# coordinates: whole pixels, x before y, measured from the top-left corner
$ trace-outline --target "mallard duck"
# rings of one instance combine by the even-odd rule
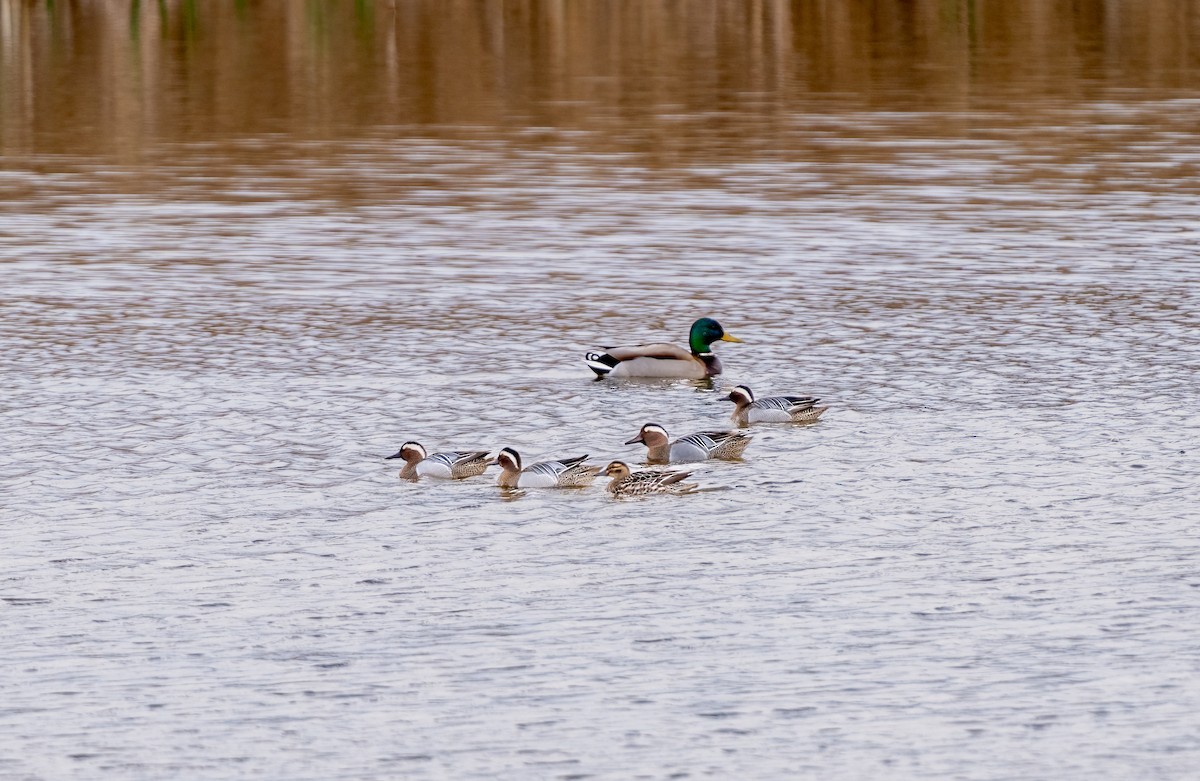
[[[398,452],[385,458],[390,459],[403,458],[406,463],[399,473],[400,478],[415,479],[419,477],[427,477],[445,479],[459,479],[478,475],[484,472],[487,466],[495,462],[488,458],[488,451],[466,452],[443,452],[427,455],[425,448],[417,442],[410,441],[404,443]]]
[[[502,470],[497,480],[498,485],[505,488],[583,487],[591,484],[599,472],[601,467],[585,464],[588,455],[571,458],[536,463],[522,469],[520,454],[510,448],[504,448],[497,455],[496,460]]]
[[[665,429],[660,425],[650,423],[643,425],[638,435],[624,444],[644,443],[648,449],[647,463],[654,464],[696,462],[711,459],[738,459],[751,440],[751,436],[738,432],[699,432],[688,435],[671,442]]]
[[[700,379],[722,373],[722,364],[710,348],[715,341],[741,342],[741,340],[727,333],[716,320],[705,317],[694,322],[690,330],[689,343],[690,351],[674,345],[665,343],[620,347],[604,347],[605,352],[590,352],[585,355],[586,364],[599,377],[628,378],[633,377]]]
[[[698,484],[681,482],[692,474],[688,472],[656,471],[646,471],[632,472],[625,462],[615,461],[609,464],[602,474],[611,477],[607,490],[615,496],[632,496],[658,493],[663,494],[689,494],[697,491]]]
[[[807,423],[816,421],[829,407],[816,405],[821,399],[808,396],[776,396],[756,400],[750,388],[744,385],[738,385],[725,397],[736,404],[731,419],[740,425],[763,422],[784,422]]]

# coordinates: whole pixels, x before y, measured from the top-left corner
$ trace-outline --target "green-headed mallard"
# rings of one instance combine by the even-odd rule
[[[625,444],[644,443],[648,449],[647,463],[654,464],[696,462],[712,458],[730,460],[739,458],[751,440],[750,436],[739,432],[723,431],[700,432],[688,435],[671,442],[665,429],[658,424],[646,423],[634,438],[627,440]]]
[[[484,472],[487,466],[495,462],[488,458],[488,451],[464,452],[449,451],[427,455],[425,448],[415,441],[404,442],[398,452],[385,458],[390,459],[403,458],[406,463],[398,475],[405,479],[415,479],[419,477],[427,477],[445,479],[460,479],[478,475]]]
[[[510,448],[502,448],[495,458],[502,470],[497,480],[498,485],[505,488],[583,487],[591,484],[599,473],[600,467],[586,464],[587,455],[571,458],[536,463],[522,469],[521,458],[517,451]]]
[[[599,377],[627,378],[631,377],[701,379],[722,373],[722,364],[710,348],[715,341],[741,342],[741,340],[727,333],[715,319],[705,317],[693,322],[689,338],[689,351],[672,344],[662,343],[622,347],[605,347],[603,353],[589,351],[584,358],[588,366]]]
[[[655,494],[689,494],[697,491],[698,484],[681,482],[692,474],[688,472],[656,471],[646,471],[632,472],[625,462],[614,461],[607,466],[603,474],[612,478],[606,489],[616,497]]]
[[[826,406],[816,406],[820,399],[808,396],[776,396],[756,400],[750,388],[744,385],[738,385],[725,397],[736,404],[732,419],[740,425],[763,422],[784,422],[807,423],[814,422],[829,408]]]

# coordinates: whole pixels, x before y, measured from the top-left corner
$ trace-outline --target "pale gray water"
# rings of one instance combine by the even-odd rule
[[[107,155],[11,154],[0,161],[0,378],[0,530],[0,779],[648,778],[1187,779],[1200,767],[1200,528],[1197,524],[1200,228],[1200,102],[1132,98],[1080,101],[1024,117],[998,112],[810,111],[781,116],[757,145],[693,131],[652,150],[603,130],[381,127],[311,141],[285,133],[149,145],[133,163]],[[621,443],[651,419],[680,434],[729,424],[722,390],[744,381],[760,393],[816,393],[832,408],[814,427],[757,426],[744,463],[700,465],[697,479],[724,492],[617,502],[598,487],[503,498],[489,476],[456,483],[402,483],[386,456],[411,437],[434,449],[515,446],[529,459],[590,453],[597,463],[644,454]],[[580,360],[586,348],[627,339],[683,341],[689,323],[713,314],[746,343],[720,346],[727,373],[714,383],[595,383]]]
[[[5,777],[671,777],[1109,777],[1185,778],[1200,760],[1196,476],[1196,201],[1191,193],[1097,194],[990,184],[1014,165],[1004,144],[936,146],[946,172],[919,188],[842,185],[839,172],[780,162],[713,169],[705,187],[558,144],[537,155],[497,145],[377,141],[347,147],[335,172],[370,188],[418,165],[437,188],[345,207],[305,198],[306,179],[266,182],[270,195],[214,206],[184,177],[160,193],[78,198],[102,171],[19,178],[33,195],[5,214],[4,399],[3,767]],[[762,392],[813,391],[834,406],[816,427],[759,427],[744,464],[703,466],[702,481],[732,490],[683,499],[612,502],[602,491],[540,492],[503,502],[490,477],[452,484],[404,484],[381,458],[410,436],[434,447],[516,447],[529,457],[590,453],[598,460],[642,455],[619,444],[650,418],[677,432],[727,424],[718,389],[744,380]],[[578,353],[611,335],[679,338],[697,313],[717,314],[746,344],[721,346],[728,371],[711,390],[686,383],[620,385],[590,381]],[[929,146],[913,141],[904,157],[916,169],[931,161]],[[1174,152],[1148,142],[1145,166]],[[248,182],[222,178],[203,186],[232,191]],[[302,145],[288,151],[315,178]]]

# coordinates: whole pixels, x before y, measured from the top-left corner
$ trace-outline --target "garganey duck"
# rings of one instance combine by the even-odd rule
[[[722,364],[710,347],[715,341],[741,342],[741,340],[727,333],[716,320],[705,317],[694,322],[690,330],[689,349],[666,343],[604,348],[605,352],[590,352],[585,355],[587,366],[599,377],[627,378],[632,377],[698,379],[721,374]]]
[[[616,461],[609,463],[602,474],[611,478],[607,490],[616,497],[655,494],[689,494],[697,491],[698,484],[681,482],[692,474],[688,472],[656,471],[644,471],[632,472],[625,462]]]
[[[739,385],[732,390],[726,398],[736,404],[735,409],[731,417],[739,425],[764,422],[782,422],[807,423],[814,422],[829,408],[826,406],[816,406],[820,399],[808,396],[776,396],[756,400],[749,386]]]
[[[506,488],[584,487],[592,484],[601,468],[586,464],[587,455],[571,458],[535,463],[523,469],[520,455],[512,448],[502,448],[495,458],[502,470],[497,479],[497,485]]]
[[[404,443],[398,452],[385,458],[390,459],[402,458],[406,462],[398,476],[404,479],[416,479],[420,477],[427,477],[445,479],[459,479],[479,475],[494,461],[488,458],[488,451],[466,452],[443,452],[427,455],[425,448],[417,442],[410,441]]]
[[[647,463],[654,464],[696,462],[714,458],[730,460],[739,458],[751,440],[750,436],[739,432],[715,431],[693,433],[671,442],[666,431],[662,426],[652,423],[644,424],[638,434],[624,444],[644,443],[648,449]]]

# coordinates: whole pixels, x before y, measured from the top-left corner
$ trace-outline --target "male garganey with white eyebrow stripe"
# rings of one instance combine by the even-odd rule
[[[536,463],[522,469],[520,454],[510,448],[504,448],[496,455],[496,461],[502,468],[497,480],[498,485],[505,488],[585,487],[592,483],[600,471],[600,467],[586,464],[587,455],[571,458]]]
[[[726,399],[734,402],[736,406],[731,418],[740,425],[763,422],[783,422],[806,423],[815,422],[829,406],[816,406],[821,399],[809,396],[776,396],[756,400],[750,388],[744,385],[739,385],[730,392]]]
[[[483,473],[488,465],[495,462],[488,458],[488,451],[461,452],[451,451],[427,455],[425,448],[415,441],[404,442],[398,452],[384,459],[402,458],[406,462],[398,476],[404,479],[416,479],[420,477],[427,477],[443,479],[459,479],[475,476]]]
[[[703,461],[711,458],[731,460],[739,458],[751,440],[751,436],[738,432],[720,431],[700,432],[688,435],[671,442],[666,431],[662,426],[652,423],[644,424],[637,435],[624,444],[644,443],[648,449],[647,463],[652,464],[678,463]]]

